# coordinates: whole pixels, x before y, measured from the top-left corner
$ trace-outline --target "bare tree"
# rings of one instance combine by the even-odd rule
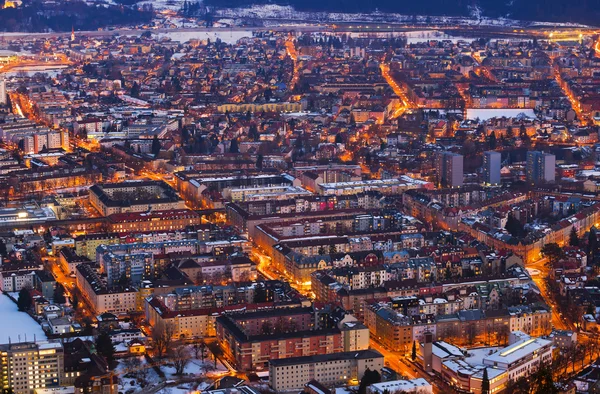
[[[186,366],[191,359],[191,355],[189,349],[185,345],[181,345],[174,348],[170,353],[170,360],[173,364],[175,368],[175,375],[182,375]]]
[[[136,357],[128,357],[121,360],[122,365],[123,363],[124,372],[126,372],[126,376],[130,375],[133,376],[132,371],[138,366],[139,362]]]
[[[166,354],[170,352],[175,331],[175,327],[173,323],[165,323],[162,321],[158,321],[152,329],[151,335],[153,343],[154,348],[156,351],[158,357],[161,358]]]
[[[146,385],[148,383],[149,373],[149,368],[141,368],[136,371],[136,377],[138,381],[138,382],[142,387]]]

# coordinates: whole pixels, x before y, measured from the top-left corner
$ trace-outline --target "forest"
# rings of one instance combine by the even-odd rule
[[[129,25],[149,22],[152,18],[153,12],[152,6],[145,6],[140,8],[136,6],[130,7],[123,5],[106,6],[102,5],[91,5],[81,1],[76,1],[45,3],[38,1],[29,1],[17,8],[0,8],[0,31],[9,32],[64,32],[69,31],[73,28],[77,30],[95,30],[99,28],[110,26]]]

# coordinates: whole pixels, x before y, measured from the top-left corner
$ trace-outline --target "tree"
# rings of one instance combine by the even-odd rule
[[[594,257],[598,255],[598,249],[599,245],[597,239],[597,234],[596,229],[595,227],[591,227],[589,232],[588,241],[588,258],[593,261]]]
[[[113,363],[115,350],[114,346],[110,337],[107,332],[103,332],[98,335],[95,342],[95,345],[97,353],[104,357],[109,365],[109,366]]]
[[[573,226],[571,230],[569,238],[569,242],[570,246],[579,246],[579,238],[575,226]]]
[[[556,263],[565,257],[565,253],[563,249],[556,243],[548,243],[542,247],[541,252],[542,256],[549,260],[549,264],[553,266]]]
[[[8,254],[6,245],[5,241],[0,239],[0,256],[6,256]]]
[[[417,357],[417,353],[416,342],[417,341],[413,340],[412,350],[411,357],[412,361],[415,361]]]
[[[540,365],[538,371],[530,377],[530,383],[531,385],[530,392],[534,394],[554,394],[559,392],[553,381],[553,377],[552,372],[546,365]]]
[[[265,335],[269,335],[273,333],[273,328],[270,322],[268,321],[266,321],[262,323],[261,328],[261,334]]]
[[[506,130],[506,136],[509,140],[510,139],[514,138],[514,132],[512,126],[508,126]]]
[[[161,149],[161,144],[159,140],[157,135],[154,135],[151,148],[151,151],[154,156],[157,156],[159,153]]]
[[[170,361],[175,368],[175,375],[182,375],[186,366],[190,360],[191,356],[188,348],[184,345],[178,346],[170,352]]]
[[[370,385],[375,384],[381,382],[381,377],[378,371],[374,370],[373,371],[367,368],[360,382],[358,394],[366,394],[367,389]]]
[[[135,98],[138,98],[140,94],[140,87],[137,81],[133,83],[131,90],[131,96]]]
[[[264,158],[262,154],[258,154],[257,156],[256,163],[256,168],[260,170],[264,169],[263,168],[263,164]]]
[[[509,214],[505,227],[505,230],[509,232],[513,237],[519,237],[523,235],[524,231],[524,230],[523,226],[519,220],[515,218],[512,214]]]
[[[519,136],[522,140],[523,139],[528,137],[526,128],[524,124],[521,124],[519,130]]]
[[[254,141],[259,141],[260,137],[260,135],[258,131],[258,128],[256,124],[251,124],[249,127],[248,137],[252,139]]]
[[[194,346],[194,354],[196,359],[202,358],[201,359],[203,363],[204,361],[205,355],[205,351],[206,345],[203,339],[200,340],[202,341],[198,344],[197,342]]]
[[[62,304],[66,303],[66,298],[64,294],[64,288],[61,283],[57,283],[54,289],[53,296],[53,300],[55,304]]]
[[[230,153],[239,153],[239,150],[237,138],[235,138],[231,140],[230,149]]]
[[[28,288],[22,288],[19,293],[18,299],[17,303],[19,311],[26,311],[30,309],[32,305],[32,299]]]
[[[495,150],[497,146],[497,139],[495,134],[496,133],[492,131],[489,136],[488,139],[488,146],[490,150]]]
[[[74,292],[72,292],[72,296],[71,298],[72,304],[72,308],[76,310],[78,306],[79,301],[76,293]]]
[[[487,368],[484,368],[483,376],[482,380],[481,389],[481,394],[489,394],[490,387],[490,383],[487,371]]]
[[[153,326],[151,333],[151,337],[153,342],[153,346],[156,351],[158,357],[161,358],[166,354],[170,352],[172,342],[175,329],[173,323],[164,323],[163,321],[159,321]]]

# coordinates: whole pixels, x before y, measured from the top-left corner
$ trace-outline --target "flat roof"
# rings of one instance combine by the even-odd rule
[[[358,359],[383,358],[382,354],[375,350],[369,349],[350,352],[343,352],[320,355],[306,356],[294,357],[282,359],[273,359],[269,360],[270,365],[277,366],[284,366],[311,363],[317,363],[331,361]]]
[[[526,339],[523,339],[483,359],[485,364],[494,363],[494,362],[511,364],[544,347],[552,344],[552,341],[539,338],[530,338]]]

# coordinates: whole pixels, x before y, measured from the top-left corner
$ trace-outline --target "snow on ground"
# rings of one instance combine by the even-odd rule
[[[30,316],[27,313],[18,311],[17,305],[6,295],[4,294],[0,296],[0,316],[2,316],[2,322],[0,322],[0,344],[8,344],[10,340],[13,343],[17,342],[34,341],[34,335],[37,341],[48,339],[40,325]]]
[[[239,39],[247,37],[252,37],[252,30],[242,31],[228,31],[224,28],[223,31],[185,32],[172,32],[159,34],[159,38],[167,37],[174,41],[184,43],[194,39],[199,40],[205,40],[209,39],[214,42],[218,39],[228,44],[235,44]]]
[[[215,369],[214,360],[211,354],[207,358],[206,356],[203,363],[201,359],[192,358],[185,367],[183,375],[186,376],[198,375],[217,376],[229,371],[218,359]],[[176,378],[174,366],[166,365],[161,367],[162,370],[167,378]]]
[[[467,111],[467,119],[474,119],[487,120],[495,117],[498,118],[504,117],[511,118],[518,117],[521,113],[530,118],[536,118],[533,109],[476,109],[469,108]]]
[[[130,375],[124,372],[127,368],[126,360],[125,362],[122,358],[114,371],[120,376],[119,391],[125,393],[132,390],[135,392],[142,390],[142,385],[138,382],[134,373]],[[145,378],[147,383],[146,385],[155,385],[160,383],[161,379],[153,368],[149,368],[145,370],[147,374]],[[136,366],[141,366],[147,364],[146,359],[142,356],[135,358]]]
[[[215,10],[218,18],[234,18],[278,19],[289,20],[324,22],[344,22],[355,23],[359,22],[376,23],[399,23],[416,21],[420,23],[426,23],[430,25],[441,24],[493,26],[517,26],[544,25],[549,24],[544,22],[533,22],[502,18],[493,18],[483,17],[474,12],[472,17],[429,16],[423,15],[416,16],[393,13],[374,12],[368,13],[311,12],[296,11],[293,7],[273,4],[264,4],[238,8],[223,8]],[[574,24],[569,26],[583,26]]]
[[[190,344],[189,351],[192,358],[185,367],[183,375],[179,376],[175,375],[175,370],[174,366],[170,365],[168,359],[165,360],[165,364],[160,367],[162,372],[165,374],[165,379],[161,379],[152,367],[145,369],[146,373],[144,387],[149,386],[155,386],[165,381],[163,380],[175,381],[194,378],[194,382],[190,383],[182,383],[171,385],[157,391],[157,394],[185,394],[200,390],[204,390],[212,385],[214,379],[221,377],[228,373],[228,369],[219,360],[215,369],[213,355],[208,351],[203,363],[203,361],[194,357],[193,347]],[[143,365],[147,364],[145,357],[141,356],[139,357],[119,360],[116,370],[120,377],[119,388],[119,392],[133,394],[141,390],[143,382],[138,381],[139,374],[135,371],[128,374],[124,372],[129,368],[138,368]],[[201,379],[207,379],[202,382]]]
[[[489,355],[496,352],[500,348],[496,347],[488,347],[484,348],[470,349],[469,348],[467,357],[465,359],[468,363],[473,364],[483,364],[483,359]]]

